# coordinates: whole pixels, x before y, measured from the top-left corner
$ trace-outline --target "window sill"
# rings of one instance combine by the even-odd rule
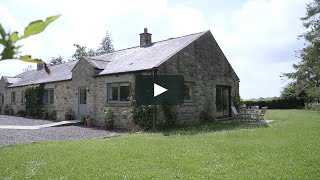
[[[185,106],[196,106],[197,105],[196,101],[184,101],[182,105]]]
[[[130,107],[131,105],[131,103],[129,102],[108,102],[107,101],[106,106],[111,107]]]

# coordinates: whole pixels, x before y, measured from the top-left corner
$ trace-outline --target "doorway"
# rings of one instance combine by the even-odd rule
[[[216,117],[218,118],[229,117],[231,113],[230,110],[231,109],[230,107],[231,101],[230,102],[231,96],[230,89],[232,89],[228,86],[224,86],[216,85]]]
[[[79,120],[82,116],[87,115],[87,92],[86,87],[79,87],[78,92],[78,118]]]

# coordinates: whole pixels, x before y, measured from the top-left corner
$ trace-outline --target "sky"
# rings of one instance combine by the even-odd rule
[[[23,33],[24,28],[32,21],[45,18],[53,15],[62,14],[62,16],[54,22],[42,33],[28,38],[20,42],[22,46],[21,54],[30,54],[35,57],[48,61],[53,57],[62,56],[65,60],[70,59],[75,50],[74,43],[96,49],[108,30],[111,34],[113,44],[116,50],[122,49],[139,45],[139,33],[143,32],[143,28],[147,27],[152,36],[152,41],[157,41],[203,31],[210,30],[235,71],[240,79],[240,95],[243,99],[280,96],[281,90],[287,82],[280,79],[281,72],[292,72],[292,64],[299,61],[294,52],[304,47],[304,42],[296,37],[305,32],[300,18],[305,16],[306,3],[311,1],[299,0],[234,0],[230,1],[212,0],[137,0],[133,1],[127,0],[110,1],[106,0],[21,0],[0,0],[0,23],[8,30]],[[13,76],[22,72],[30,63],[13,60],[0,61],[0,76]],[[0,47],[1,52],[4,47]]]

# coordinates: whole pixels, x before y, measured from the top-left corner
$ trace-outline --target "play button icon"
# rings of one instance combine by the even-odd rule
[[[155,97],[169,90],[166,89],[164,88],[163,87],[158,85],[159,84],[154,83],[154,97]]]
[[[184,80],[183,76],[179,75],[136,75],[134,85],[134,95],[135,100],[134,102],[138,105],[178,105],[183,103],[184,91]]]

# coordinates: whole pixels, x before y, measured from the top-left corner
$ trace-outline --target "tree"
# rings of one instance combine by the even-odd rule
[[[305,87],[300,84],[294,83],[296,82],[292,82],[288,84],[283,88],[283,89],[281,93],[281,98],[288,99],[303,99],[303,100],[307,99],[307,95],[305,90]]]
[[[51,57],[51,59],[49,63],[50,66],[61,64],[65,62],[60,54],[58,57]]]
[[[73,60],[80,60],[81,57],[91,57],[96,55],[96,52],[92,49],[88,49],[88,51],[86,46],[82,46],[78,44],[74,44],[75,48],[76,46],[76,51],[72,56],[71,62]]]
[[[23,35],[18,35],[20,34],[16,31],[12,33],[8,32],[6,32],[1,23],[0,26],[0,44],[4,46],[4,48],[0,55],[0,61],[3,60],[12,59],[16,59],[28,62],[40,63],[44,63],[45,68],[48,74],[50,72],[47,66],[47,64],[40,59],[32,58],[31,55],[18,56],[20,52],[19,53],[19,49],[23,46],[18,46],[17,47],[16,42],[26,38],[30,36],[38,34],[44,31],[46,27],[61,16],[62,15],[54,15],[56,16],[47,17],[45,21],[39,20],[34,21],[30,23],[29,24],[25,29]]]
[[[302,60],[298,63],[293,65],[294,71],[289,73],[283,73],[283,77],[293,80],[293,84],[296,86],[289,85],[290,88],[294,88],[299,87],[301,92],[302,91],[306,92],[306,96],[312,101],[320,101],[320,91],[319,93],[320,85],[320,25],[320,0],[315,0],[307,5],[307,13],[305,17],[301,18],[304,26],[307,30],[304,34],[300,35],[299,37],[304,39],[306,43],[305,47],[299,51],[298,57]],[[299,90],[298,88],[294,90]]]
[[[96,52],[98,52],[95,54],[99,55],[109,53],[114,51],[114,48],[112,43],[112,39],[110,34],[107,30],[106,36],[102,39],[102,42],[101,42],[99,47]]]

